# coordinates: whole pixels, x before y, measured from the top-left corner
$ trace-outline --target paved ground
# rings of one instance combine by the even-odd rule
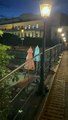
[[[44,110],[42,115],[39,120],[68,120],[68,51],[66,51],[63,53],[63,57],[60,65],[55,79],[54,82],[52,90],[47,104],[46,103],[45,110]],[[38,101],[42,101],[41,100],[39,97],[36,101],[35,98],[37,98],[37,96],[35,97],[34,95],[34,101],[32,99],[31,104],[32,105],[30,108],[30,104],[29,103],[28,109],[30,109],[31,107],[31,109],[29,112],[29,110],[27,111],[27,116],[25,116],[26,117],[22,120],[28,120],[26,119],[31,120],[33,119],[31,116],[31,111],[35,111],[36,106],[37,107],[36,105],[40,102]],[[35,113],[36,112],[32,113],[35,114]],[[29,116],[29,118],[27,117],[28,116]],[[35,105],[34,103],[35,101]]]
[[[63,58],[64,62],[63,71],[64,75],[65,85],[65,120],[68,120],[68,51],[64,53],[64,58],[63,56],[64,60]]]
[[[68,120],[68,51],[65,51],[63,54],[62,60],[60,65],[55,79],[51,90],[50,94],[48,98],[48,102],[46,104],[42,113],[40,117],[41,118],[37,120]]]

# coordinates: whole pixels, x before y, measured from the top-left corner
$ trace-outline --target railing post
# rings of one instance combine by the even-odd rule
[[[43,54],[42,52],[41,57],[40,70],[40,77],[41,75],[40,80],[38,92],[41,96],[43,92],[44,82],[44,71],[42,70],[45,70],[41,68],[43,68]]]
[[[51,48],[50,51],[50,55],[49,66],[49,71],[51,67]]]

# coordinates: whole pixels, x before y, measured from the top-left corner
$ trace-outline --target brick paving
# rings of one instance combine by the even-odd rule
[[[48,100],[41,115],[39,120],[68,120],[68,51],[65,51],[63,54],[62,60],[60,64],[59,68],[54,81],[53,84],[50,94],[48,98]]]

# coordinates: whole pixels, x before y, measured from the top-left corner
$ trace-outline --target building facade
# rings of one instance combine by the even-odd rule
[[[4,24],[0,25],[0,29],[4,31],[5,32],[10,33],[16,35],[17,35],[21,38],[24,38],[25,36],[28,37],[41,37],[39,38],[43,37],[43,21],[41,20],[33,20],[35,21],[31,20],[33,21],[29,20],[31,21],[21,22],[8,24]]]
[[[44,28],[44,23],[42,18],[38,19],[38,18],[34,20],[29,19],[31,20],[26,20],[18,22],[4,23],[0,24],[0,30],[4,31],[2,32],[10,33],[16,35],[21,38],[21,39],[25,44],[25,40],[28,45],[28,38],[30,38],[32,42],[39,40],[39,42],[42,42],[39,44],[43,44],[42,43]],[[65,33],[67,37],[68,29],[68,23],[67,19],[68,21],[68,16],[66,16],[63,14],[52,14],[54,15],[50,15],[52,16],[50,17],[48,22],[47,25],[49,25],[48,28],[50,31],[48,35],[48,38],[46,39],[53,39],[58,38],[58,34],[57,31],[58,27],[62,27],[64,32],[65,32]]]

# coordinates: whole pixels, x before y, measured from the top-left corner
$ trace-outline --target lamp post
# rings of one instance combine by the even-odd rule
[[[67,47],[66,41],[67,43],[66,37],[63,37],[63,39],[64,49],[68,48]]]
[[[58,30],[57,30],[59,34],[63,33],[62,32],[62,28],[58,28]],[[62,38],[59,38],[59,45],[60,43],[61,40],[60,39]],[[60,36],[60,35],[59,35],[59,36]]]
[[[46,91],[46,85],[44,88],[44,53],[46,45],[46,21],[50,14],[51,10],[51,4],[48,2],[49,3],[45,2],[47,3],[44,2],[40,4],[40,7],[41,15],[44,19],[44,32],[43,37],[42,48],[41,61],[41,65],[40,74],[40,78],[39,91],[40,95],[45,94],[44,91]]]
[[[24,37],[21,38],[22,44],[23,47],[23,43]],[[21,31],[22,35],[24,32],[23,28]]]

